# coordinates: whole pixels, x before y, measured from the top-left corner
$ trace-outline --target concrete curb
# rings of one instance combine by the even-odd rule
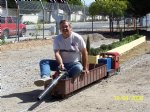
[[[142,37],[141,37],[127,44],[121,46],[108,51],[106,52],[117,52],[121,55],[128,51],[141,44],[144,42],[146,42],[146,37],[144,36]]]

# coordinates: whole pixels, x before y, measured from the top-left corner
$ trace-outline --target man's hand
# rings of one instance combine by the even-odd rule
[[[83,48],[81,51],[82,55],[82,60],[83,68],[83,72],[86,72],[84,73],[89,74],[88,63],[88,53],[86,49],[87,48]]]
[[[89,74],[89,70],[87,69],[83,69],[85,70],[81,71],[87,74]]]
[[[61,64],[57,67],[61,70],[65,70],[64,64]]]

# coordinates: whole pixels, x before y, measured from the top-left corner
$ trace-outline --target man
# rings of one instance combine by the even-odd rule
[[[51,80],[50,75],[51,70],[54,71],[55,71],[59,68],[58,67],[63,70],[66,69],[69,77],[75,77],[77,76],[83,71],[87,73],[89,73],[88,68],[88,54],[86,49],[86,45],[82,37],[78,34],[72,31],[71,25],[68,21],[64,20],[61,20],[60,23],[60,28],[61,34],[55,37],[53,47],[56,60],[43,60],[40,62],[40,66],[41,76],[42,79],[35,81],[35,85],[39,86],[43,86],[46,83]]]

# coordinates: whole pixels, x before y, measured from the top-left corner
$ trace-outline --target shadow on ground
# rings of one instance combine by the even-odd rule
[[[9,98],[7,99],[11,98],[15,98],[14,97],[21,99],[21,102],[20,102],[16,104],[27,103],[32,103],[32,105],[25,109],[28,111],[33,111],[35,109],[43,102],[51,103],[56,101],[60,101],[63,99],[50,97],[50,95],[49,94],[44,97],[45,98],[39,101],[37,98],[40,94],[42,91],[43,90],[34,90],[32,91],[20,93],[15,93],[7,95],[2,96],[1,98]]]
[[[33,102],[37,101],[37,96],[43,91],[41,90],[35,90],[33,91],[26,92],[20,93],[15,93],[3,96],[0,98],[11,98],[16,97],[22,100],[23,101],[19,103],[26,103]]]

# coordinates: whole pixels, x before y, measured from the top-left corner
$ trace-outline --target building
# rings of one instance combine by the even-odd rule
[[[140,25],[144,27],[146,26],[150,27],[150,13],[145,16],[140,18]]]

